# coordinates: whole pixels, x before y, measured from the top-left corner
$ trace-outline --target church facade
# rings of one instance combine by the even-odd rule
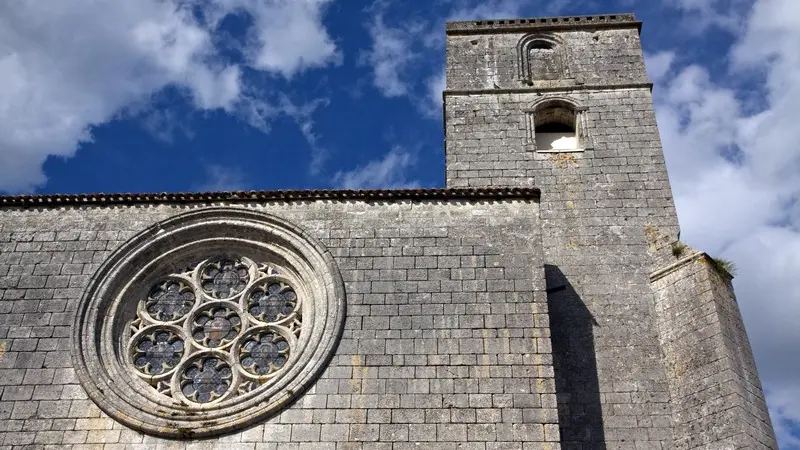
[[[460,22],[447,23],[447,86],[443,95],[447,185],[442,189],[218,192],[206,193],[0,196],[0,449],[74,448],[133,449],[602,449],[777,449],[762,389],[728,274],[720,262],[681,243],[639,38],[640,24],[632,14]]]

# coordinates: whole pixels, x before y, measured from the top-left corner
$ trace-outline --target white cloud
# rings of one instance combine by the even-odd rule
[[[714,80],[704,68],[695,65],[679,68],[669,67],[673,59],[663,54],[648,61],[655,64],[651,77],[659,81],[655,94],[657,113],[684,239],[696,247],[733,260],[739,268],[734,285],[759,367],[782,448],[800,448],[800,436],[790,434],[800,426],[800,359],[790,356],[800,354],[800,219],[796,205],[800,195],[800,155],[795,144],[800,141],[800,53],[800,3],[793,0],[758,0],[744,22],[746,32],[737,38],[732,53],[733,64],[722,80]],[[763,98],[753,99],[753,92],[763,92]],[[705,2],[713,7],[718,2]]]
[[[370,65],[372,69],[372,78],[374,86],[386,97],[396,97],[408,95],[413,88],[408,72],[413,61],[420,58],[421,54],[413,49],[414,40],[420,38],[422,29],[417,25],[390,27],[384,23],[383,13],[379,12],[374,17],[368,29],[372,42],[372,46],[370,50],[362,55],[362,63]]]
[[[213,164],[205,165],[205,174],[204,181],[197,186],[196,190],[203,192],[216,191],[234,191],[248,189],[243,170],[238,167],[232,167]]]
[[[430,115],[436,115],[440,118],[443,102],[442,94],[446,87],[446,71],[442,70],[441,72],[430,77],[426,82],[428,91],[428,100],[431,102],[430,107],[424,109]]]
[[[493,0],[476,2],[469,0],[456,0],[451,2],[453,7],[447,19],[449,21],[471,20],[480,19],[513,18],[521,16],[520,11],[526,6],[530,6],[530,3],[522,0]],[[556,1],[541,2],[539,15],[548,15],[558,13],[566,2],[562,0]]]
[[[406,171],[415,164],[416,159],[412,153],[397,145],[380,159],[372,161],[363,166],[358,167],[350,171],[341,171],[336,173],[333,178],[333,183],[341,188],[350,189],[400,188],[418,187],[419,182],[414,180],[407,180]]]
[[[322,170],[324,164],[330,156],[328,149],[321,145],[319,141],[319,136],[314,130],[315,123],[313,119],[313,114],[317,108],[329,105],[329,99],[325,98],[320,98],[304,104],[298,105],[294,104],[288,97],[282,95],[280,103],[282,111],[295,121],[311,150],[311,156],[309,162],[309,174],[314,175],[318,175]]]
[[[254,17],[253,38],[242,49],[255,69],[290,77],[299,71],[335,62],[339,56],[320,20],[326,1],[316,0],[216,0],[206,3],[213,12],[211,20],[198,20],[187,2],[179,0],[121,0],[110,2],[76,0],[69,2],[28,2],[0,3],[0,106],[0,191],[30,191],[47,181],[41,166],[48,156],[71,157],[80,144],[92,141],[91,128],[115,118],[130,107],[142,108],[152,96],[168,86],[175,86],[187,93],[195,108],[202,110],[220,109],[233,113],[247,115],[248,108],[259,108],[257,118],[266,118],[264,102],[248,97],[248,86],[243,83],[241,67],[224,61],[217,46],[216,26],[226,14],[247,13]]]
[[[190,128],[186,122],[187,117],[181,117],[173,111],[168,109],[154,109],[141,112],[139,116],[142,127],[156,139],[169,144],[173,143],[176,135],[182,135],[190,139],[194,137],[194,131]]]
[[[797,424],[800,423],[800,416],[797,415],[797,405],[800,404],[800,389],[790,389],[786,390],[777,390],[768,393],[768,401],[772,411],[773,423],[780,447],[784,450],[795,450],[800,448],[800,438],[792,429],[797,429]]]
[[[671,51],[663,51],[650,55],[645,53],[647,75],[650,80],[655,83],[662,81],[668,73],[674,62],[675,58],[675,53]]]
[[[253,26],[250,30],[250,41],[245,51],[250,66],[255,68],[277,73],[288,78],[301,71],[322,66],[341,63],[342,57],[335,44],[321,23],[324,10],[332,0],[216,0],[216,4],[207,9],[206,15],[213,23],[217,23],[228,14],[247,13],[253,21]]]
[[[681,25],[683,30],[693,33],[699,33],[710,27],[718,27],[733,32],[740,32],[745,23],[747,13],[753,3],[753,0],[665,0],[663,4],[688,12]]]

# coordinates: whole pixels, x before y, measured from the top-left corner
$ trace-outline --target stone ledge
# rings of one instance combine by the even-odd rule
[[[641,31],[642,22],[637,20],[634,14],[613,14],[609,15],[583,16],[565,16],[538,18],[516,19],[501,19],[466,21],[448,22],[446,26],[447,35],[464,34],[474,34],[506,32],[521,32],[546,29],[551,30],[596,29],[607,28],[636,28]]]
[[[702,252],[696,252],[684,257],[673,263],[665,267],[655,271],[650,274],[650,281],[651,283],[666,276],[682,267],[683,266],[695,260],[705,258],[710,258],[706,253]]]
[[[486,94],[540,93],[559,92],[565,92],[595,90],[599,91],[621,89],[647,89],[651,91],[654,87],[653,83],[648,82],[644,83],[630,83],[608,84],[597,85],[591,84],[585,84],[566,86],[540,87],[499,88],[493,89],[447,89],[442,92],[443,99],[449,96],[464,96]]]
[[[695,260],[705,260],[710,263],[713,259],[711,256],[704,252],[697,251],[685,257],[684,257],[673,263],[661,269],[655,271],[650,274],[650,283],[654,282],[670,274],[679,269],[683,266]],[[720,275],[731,279],[734,277],[726,271],[724,273],[720,272]]]

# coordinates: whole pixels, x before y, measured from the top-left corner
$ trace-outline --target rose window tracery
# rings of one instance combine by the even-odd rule
[[[168,372],[177,366],[184,353],[184,343],[182,338],[171,329],[156,326],[145,330],[134,340],[133,351],[133,363],[137,370],[145,375],[154,376]]]
[[[254,333],[245,340],[240,350],[240,360],[245,371],[253,375],[260,376],[268,376],[278,371],[284,366],[288,359],[290,351],[290,346],[289,341],[283,336],[278,333],[267,328],[263,328]]]
[[[233,371],[229,364],[217,357],[200,357],[192,361],[180,374],[180,389],[182,394],[191,401],[198,403],[209,403],[225,395],[228,391],[232,383],[233,377]]]
[[[332,253],[309,231],[281,217],[240,207],[195,207],[162,219],[139,231],[110,253],[91,278],[76,309],[72,332],[74,369],[86,393],[105,414],[129,428],[161,438],[196,439],[232,432],[268,420],[313,387],[333,357],[344,327],[346,303],[344,283]]]
[[[263,322],[276,322],[290,316],[297,306],[297,296],[293,289],[287,284],[279,282],[264,283],[253,290],[249,297],[248,306],[248,310],[253,317]]]
[[[181,401],[199,404],[208,404],[253,390],[280,374],[293,355],[293,349],[302,331],[302,300],[289,279],[267,264],[258,264],[248,258],[225,255],[201,262],[186,272],[169,274],[152,285],[146,297],[140,300],[137,316],[131,323],[128,343],[131,366],[157,393]]]
[[[207,348],[215,348],[225,346],[234,340],[242,329],[242,320],[238,312],[230,306],[223,302],[210,305],[200,309],[194,317],[192,321],[192,338],[200,345]]]
[[[203,291],[208,295],[217,299],[228,298],[241,292],[247,285],[250,279],[248,267],[241,260],[233,259],[221,259],[205,264],[201,271],[201,283]]]
[[[164,322],[168,322],[176,320],[186,315],[192,308],[195,302],[195,295],[191,287],[181,280],[168,279],[157,284],[150,292],[144,304],[145,309],[150,316],[156,320]]]

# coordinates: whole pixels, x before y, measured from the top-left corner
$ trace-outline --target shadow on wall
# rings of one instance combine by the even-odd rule
[[[598,325],[583,301],[558,267],[551,265],[545,265],[547,300],[550,318],[553,359],[562,450],[574,450],[583,449],[606,450],[595,351],[593,328]]]

